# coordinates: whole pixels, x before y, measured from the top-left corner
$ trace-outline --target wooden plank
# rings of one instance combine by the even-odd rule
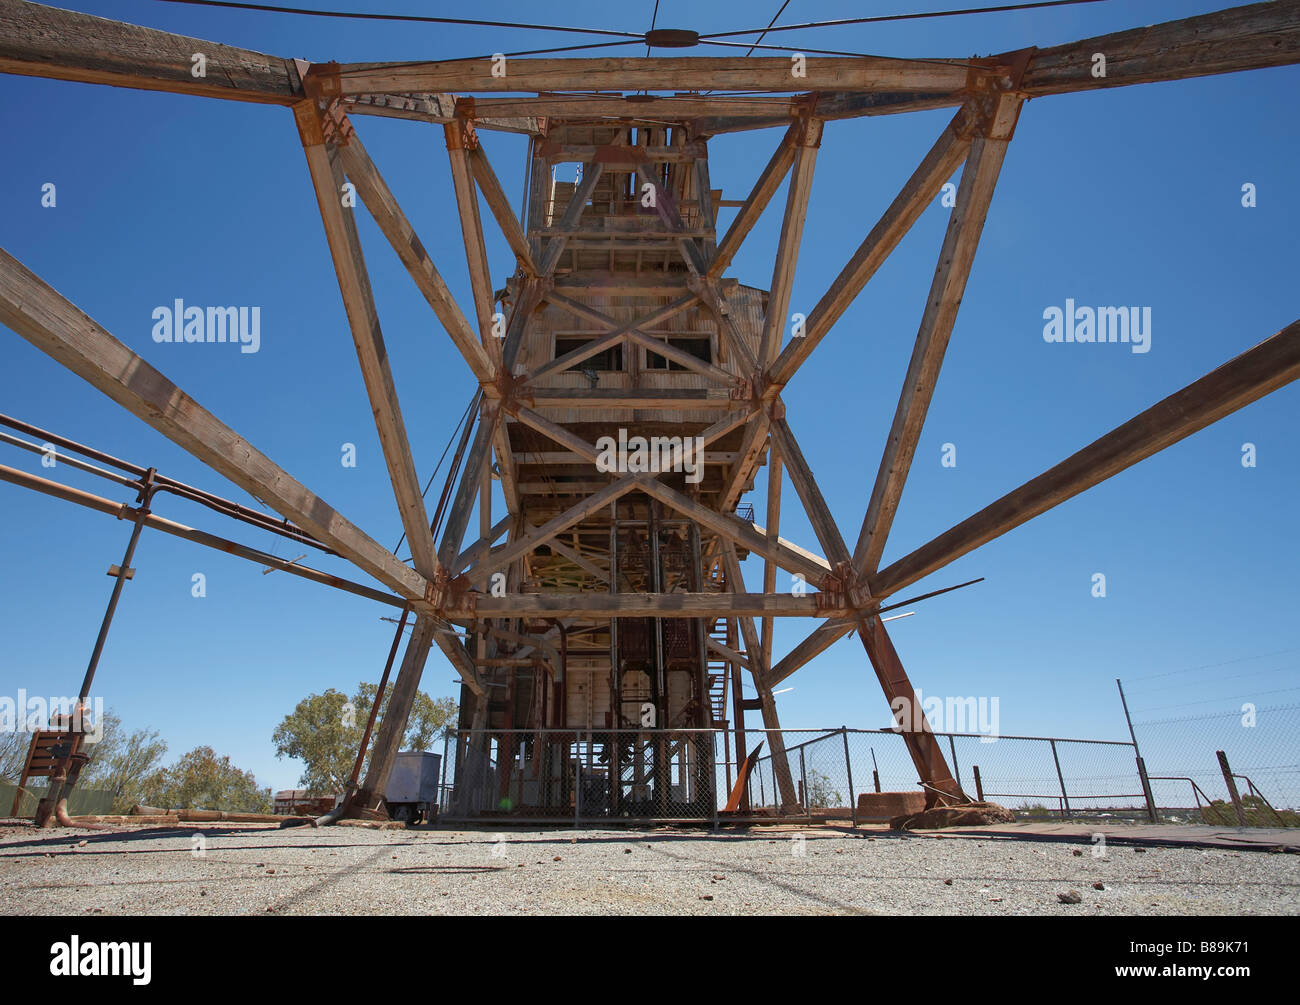
[[[793,434],[784,418],[772,420],[770,431],[773,442],[780,453],[790,477],[820,544],[832,566],[849,561],[847,547],[834,521],[819,487]]]
[[[760,459],[767,450],[770,418],[766,411],[759,411],[753,414],[753,420],[747,424],[739,452],[739,458],[728,476],[726,485],[721,495],[720,509],[727,511],[733,510],[753,478]]]
[[[1300,320],[1168,397],[881,571],[872,586],[877,598],[899,591],[973,550],[1123,470],[1300,377]]]
[[[577,317],[621,331],[626,335],[626,341],[632,341],[693,371],[721,382],[725,387],[735,384],[735,375],[683,351],[666,344],[660,336],[642,332],[639,327],[650,327],[643,322],[634,327],[620,324],[617,320],[603,312],[552,290],[546,297],[548,302],[560,307]],[[696,300],[693,294],[688,298],[681,298],[687,308]]]
[[[450,569],[458,557],[476,497],[481,496],[484,472],[488,470],[493,441],[502,413],[497,405],[488,404],[481,413],[472,444],[461,472],[459,482],[444,524],[443,536],[438,555],[439,561]],[[490,491],[487,497],[490,504]]]
[[[766,534],[770,547],[778,541],[781,509],[781,490],[783,469],[780,451],[774,444],[769,452],[766,515]],[[763,668],[771,665],[774,621],[770,618],[762,618],[760,640]],[[769,557],[764,560],[763,593],[775,593],[777,566]]]
[[[423,605],[427,580],[378,544],[205,409],[164,376],[0,248],[0,321],[220,474],[270,506],[403,597]]]
[[[855,622],[851,621],[829,621],[819,626],[771,668],[765,682],[773,689],[799,669],[817,656],[829,649],[834,643],[848,634],[856,627]]]
[[[681,296],[689,290],[688,277],[665,274],[633,275],[621,272],[593,272],[584,270],[580,275],[558,275],[554,281],[554,287],[557,291],[584,294],[605,294],[623,296]]]
[[[739,363],[740,372],[745,375],[757,375],[760,368],[746,338],[740,331],[731,315],[729,307],[715,279],[705,278],[692,281],[691,287],[714,318],[720,341]]]
[[[476,145],[469,150],[469,160],[473,175],[508,244],[522,268],[530,275],[537,275],[540,270],[532,258],[528,240],[518,219],[485,153],[480,146]]]
[[[580,617],[596,620],[630,617],[713,618],[740,615],[768,615],[776,617],[827,617],[841,615],[847,612],[818,609],[816,595],[805,596],[726,593],[617,594],[548,592],[539,594],[517,594],[498,597],[480,593],[473,595],[473,602],[460,607],[448,608],[448,615],[455,618],[549,618]]]
[[[651,479],[641,486],[642,490],[688,518],[752,552],[764,557],[770,557],[779,567],[804,576],[814,587],[830,569],[824,562],[804,550],[788,547],[779,541],[770,543],[767,536],[733,514],[714,511],[656,480]]]
[[[647,475],[630,475],[616,480],[600,492],[594,493],[540,526],[511,541],[507,546],[479,560],[466,572],[475,582],[483,581],[488,572],[501,570],[574,524],[579,522],[615,500],[635,489],[643,489],[650,479]]]
[[[461,231],[465,250],[471,289],[479,324],[480,341],[485,345],[495,345],[491,332],[494,310],[494,293],[479,209],[478,194],[468,152],[465,148],[465,125],[460,122],[444,125],[444,131]]]
[[[516,451],[515,456],[516,463],[522,465],[540,465],[544,466],[579,465],[589,463],[587,459],[573,451]],[[725,451],[706,451],[703,457],[703,463],[713,465],[724,465],[733,463],[737,456],[735,452]]]
[[[590,463],[596,463],[600,453],[595,446],[558,424],[547,419],[531,409],[520,406],[514,408],[512,414],[521,422],[557,443],[582,456]]]
[[[679,119],[703,115],[725,115],[741,118],[766,119],[783,116],[787,119],[792,111],[792,99],[778,96],[729,98],[725,95],[696,96],[684,95],[617,95],[573,94],[490,98],[477,97],[474,103],[474,114],[486,114],[497,120],[515,120],[526,117],[543,120],[554,119],[616,118],[631,121]]]
[[[902,239],[966,156],[970,142],[959,134],[970,113],[963,111],[950,123],[877,223],[807,317],[804,336],[790,340],[771,368],[771,379],[778,388],[788,382]]]
[[[335,144],[324,142],[315,105],[308,101],[293,107],[322,218],[350,328],[392,486],[416,570],[428,579],[434,577],[440,568],[421,489],[411,452],[353,215],[342,208],[341,197],[346,177]]]
[[[355,132],[339,151],[345,170],[382,233],[386,237],[418,288],[481,384],[492,380],[492,365],[474,331],[382,177]]]
[[[691,409],[735,409],[749,411],[750,402],[733,399],[727,389],[703,388],[647,388],[639,390],[627,390],[620,388],[591,388],[533,388],[531,392],[538,407],[557,408],[621,408],[666,410]]]
[[[724,659],[748,669],[750,664],[748,658],[737,651],[711,637],[706,637],[706,644],[708,649]]]
[[[652,165],[641,164],[636,166],[636,172],[643,185],[650,185],[655,192],[654,207],[656,214],[664,224],[668,231],[678,235],[678,245],[683,259],[694,276],[701,276],[708,267],[702,251],[693,238],[687,236],[685,222],[677,203],[669,189],[663,185]]]
[[[769,299],[758,360],[764,370],[769,370],[781,348],[792,292],[796,267],[805,223],[818,147],[821,138],[822,122],[814,118],[802,123],[803,129],[796,148],[769,295]]]
[[[918,701],[914,690],[883,623],[878,616],[859,620],[858,634],[892,710],[901,702],[908,715],[901,723],[901,731],[920,780],[927,788],[927,806],[936,802],[959,801],[964,799],[960,786],[953,777],[939,744]]]
[[[455,96],[447,93],[401,94],[386,94],[378,93],[350,97],[343,101],[344,109],[351,113],[382,117],[398,118],[435,124],[444,124],[456,120]],[[501,131],[531,135],[539,131],[539,123],[535,117],[490,117],[475,118],[475,130]]]
[[[555,554],[562,556],[585,571],[596,580],[606,583],[610,583],[610,576],[607,570],[601,568],[574,549],[564,544],[558,536],[546,541],[546,546]]]
[[[646,316],[627,323],[618,323],[606,317],[605,322],[617,325],[606,335],[594,338],[589,343],[539,367],[529,376],[533,382],[551,373],[565,370],[624,341],[627,333],[637,327],[652,327],[662,323],[690,308],[698,301],[694,293],[689,293]],[[594,310],[554,290],[549,290],[545,295],[546,301],[580,316],[590,317]]]
[[[950,218],[909,366],[853,556],[854,566],[861,574],[874,575],[884,549],[928,411],[1006,151],[1008,140],[979,137],[973,143]],[[1019,98],[1007,97],[1003,101],[1019,106]]]
[[[566,246],[566,239],[563,233],[575,229],[603,173],[603,166],[598,163],[589,163],[584,166],[582,181],[573,192],[557,227],[561,234],[550,239],[540,260],[540,271],[542,275],[549,277],[553,275]]]
[[[291,105],[305,96],[296,61],[248,50],[19,0],[0,0],[0,72],[262,103]],[[195,53],[205,56],[204,76],[196,77]]]
[[[716,279],[726,271],[739,249],[786,176],[795,157],[795,140],[801,131],[799,122],[794,122],[789,127],[781,142],[763,169],[745,201],[717,247],[717,251],[708,268],[706,276],[710,279]]]
[[[1020,87],[1029,97],[1187,78],[1300,62],[1300,4],[1287,0],[1275,3],[1257,3],[1145,27],[1131,29],[1036,51],[1029,62]],[[1094,76],[1094,53],[1105,54],[1105,76]]]
[[[514,516],[509,513],[491,527],[487,533],[482,535],[476,542],[460,554],[451,570],[454,574],[458,574],[466,569],[472,563],[480,560],[482,556],[488,553],[492,545],[496,541],[508,530],[515,520]]]
[[[759,706],[772,756],[772,762],[782,805],[789,807],[798,806],[798,798],[790,770],[778,713],[771,689],[764,683],[768,676],[768,668],[761,655],[761,643],[751,617],[740,616],[737,620],[743,636],[750,664],[751,676],[759,696]],[[744,591],[743,577],[735,547],[731,542],[725,542],[721,551],[729,589]]]
[[[516,92],[673,90],[678,91],[717,90],[769,91],[782,94],[797,91],[953,91],[967,87],[968,73],[965,60],[912,61],[878,57],[816,57],[806,60],[806,77],[794,78],[788,57],[696,57],[649,57],[509,59],[505,76],[494,76],[492,59],[405,63],[345,63],[332,70],[340,94],[446,91],[459,93]]]
[[[747,422],[753,413],[737,409],[731,412],[704,429],[699,435],[700,439],[706,447],[741,425]],[[727,452],[730,460],[722,459],[722,463],[735,463],[740,455]],[[706,462],[709,455],[706,452]]]

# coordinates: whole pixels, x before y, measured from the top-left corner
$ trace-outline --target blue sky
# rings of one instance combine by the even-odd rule
[[[1026,105],[1008,154],[885,561],[899,557],[1165,396],[1295,320],[1299,68],[1284,68],[1034,100]],[[9,76],[0,79],[7,148],[0,162],[0,244],[380,542],[392,547],[401,532],[298,138],[287,109]],[[921,604],[891,632],[915,683],[928,694],[999,696],[1002,732],[1121,738],[1126,734],[1113,679],[1132,679],[1136,720],[1235,708],[1253,695],[1261,706],[1296,701],[1300,686],[1294,567],[1300,389],[1283,389],[960,560],[908,593],[984,576],[985,583]],[[377,678],[391,638],[388,609],[174,539],[145,533],[94,689],[131,725],[161,729],[174,755],[208,743],[277,789],[296,782],[298,766],[273,757],[271,730],[304,694]],[[785,392],[790,421],[850,544],[857,535],[924,303],[948,213],[936,201]],[[0,693],[75,694],[129,529],[106,516],[0,484]],[[791,311],[813,305],[950,118],[944,111],[829,124],[819,158]],[[537,47],[553,37],[487,29],[364,24],[138,2],[76,4],[87,12],[307,60],[427,59]],[[369,217],[357,216],[418,470],[426,478],[474,390],[468,371]],[[1042,46],[1217,9],[1225,3],[1152,1],[811,32],[779,40],[892,55],[963,56]],[[0,410],[236,499],[245,495],[12,333],[1,330]],[[471,303],[441,128],[366,118],[357,128],[461,303]],[[790,680],[779,701],[785,726],[882,725],[888,712],[858,641],[846,640]],[[247,356],[228,346],[156,346],[150,339],[152,309],[180,297],[190,303],[262,306],[262,350]],[[1121,345],[1049,345],[1042,340],[1043,310],[1072,297],[1078,304],[1151,306],[1153,348],[1142,356]],[[780,134],[766,131],[714,141],[710,173],[727,198],[743,198]],[[766,24],[776,7],[662,2],[658,26],[721,30]],[[783,194],[779,194],[731,270],[743,282],[768,287]],[[644,8],[577,2],[544,12],[561,23],[644,31],[654,3]],[[157,512],[292,558],[302,550],[169,498]],[[1222,682],[1202,671],[1151,682],[1186,686],[1142,697],[1139,677],[1275,652],[1237,668],[1256,675]],[[508,194],[522,193],[524,141],[493,134],[484,143]],[[910,5],[794,2],[784,21],[894,12]],[[815,537],[788,491],[781,533],[815,548]],[[535,21],[537,5],[493,0],[473,16]],[[430,694],[455,694],[454,674],[436,652],[424,677]],[[513,258],[489,226],[489,250],[499,286]],[[778,656],[804,636],[812,623],[788,622],[776,634]],[[109,496],[113,485],[61,468],[57,478]],[[2,462],[44,475],[37,458],[6,447]],[[57,184],[57,208],[40,207],[43,183]],[[357,444],[357,468],[340,465],[342,443]],[[1258,466],[1242,468],[1242,443],[1256,444]],[[190,596],[193,573],[207,575],[207,597]],[[942,444],[956,444],[957,467],[940,466]],[[1257,186],[1257,208],[1240,206],[1245,182]],[[1096,572],[1106,575],[1107,597],[1090,594]],[[346,564],[311,558],[313,564],[349,575]],[[762,513],[763,477],[749,498]]]

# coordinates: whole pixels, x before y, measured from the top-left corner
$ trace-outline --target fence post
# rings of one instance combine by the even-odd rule
[[[851,767],[851,759],[847,736],[847,726],[842,726],[841,731],[843,740],[846,763],[846,772],[849,790],[850,806],[852,813],[852,820],[854,829],[858,826],[856,797],[854,791]]]
[[[801,779],[800,783],[803,807],[806,813],[811,813],[810,798],[807,781],[805,751],[803,745],[800,745],[799,751],[800,755]]]
[[[955,742],[953,734],[949,733],[948,735],[955,779],[960,789],[961,787],[960,769],[955,748]]]
[[[581,794],[582,784],[581,769],[582,761],[580,755],[575,761],[575,791],[574,804],[575,808],[574,819],[574,826],[576,830],[579,826],[580,817],[581,811]]]
[[[441,769],[442,776],[438,802],[440,814],[443,810],[443,803],[447,801],[446,794],[446,782],[448,762],[450,730],[444,732],[444,748]]]
[[[711,732],[711,745],[712,783],[710,787],[712,810],[712,833],[717,834],[719,830],[718,799],[716,790],[717,770],[718,734],[716,730]],[[728,732],[723,729],[722,734],[725,743],[728,739]]]
[[[1247,818],[1237,787],[1224,751],[1218,750],[1216,755],[1220,765],[1229,795],[1232,801],[1239,825],[1243,827],[1248,826]]]
[[[982,786],[982,782],[979,767],[978,765],[973,765],[972,768],[977,794],[977,798],[979,802],[985,802]]]
[[[1049,741],[1055,765],[1062,796],[1063,806],[1062,816],[1068,819],[1071,814],[1068,797],[1059,761],[1055,739],[1050,739]]]
[[[1153,823],[1159,823],[1158,810],[1154,798],[1144,760],[1139,754],[1136,760],[1140,780],[1142,785],[1144,797],[1146,801],[1149,820]]]
[[[1149,820],[1154,823],[1159,823],[1158,812],[1147,774],[1144,760],[1141,755],[1126,699],[1122,686],[1122,681],[1117,677],[1116,682],[1133,746],[1140,779],[1142,784],[1144,797],[1146,801]]]

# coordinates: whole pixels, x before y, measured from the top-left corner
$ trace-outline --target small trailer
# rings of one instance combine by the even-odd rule
[[[395,820],[411,824],[432,820],[438,813],[442,754],[422,751],[402,751],[397,753],[385,790],[385,800],[390,816]]]

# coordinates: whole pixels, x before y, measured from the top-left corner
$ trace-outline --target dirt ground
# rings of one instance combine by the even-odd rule
[[[1132,915],[1300,914],[1300,843],[1291,835],[1204,828],[1180,829],[1199,846],[1167,846],[1168,834],[1135,838],[1132,828],[1097,831],[1082,827],[1018,825],[987,831],[899,834],[871,828],[752,828],[744,831],[575,829],[494,831],[441,829],[293,828],[236,825],[36,831],[30,825],[0,826],[0,914],[447,914],[819,914]]]

